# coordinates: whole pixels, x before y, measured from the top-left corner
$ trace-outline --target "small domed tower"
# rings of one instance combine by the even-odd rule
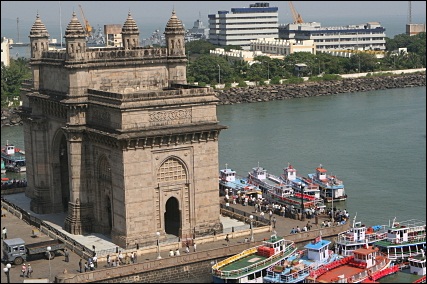
[[[30,31],[30,35],[29,35],[31,47],[31,59],[41,59],[43,50],[44,51],[48,51],[49,49],[49,35],[47,30],[45,26],[42,22],[39,16],[39,14],[37,14],[36,19]]]
[[[77,18],[75,12],[73,12],[71,20],[66,29],[64,39],[65,37],[66,45],[67,60],[77,60],[85,58],[86,46],[86,34],[81,24]]]
[[[123,45],[125,49],[133,49],[133,48],[138,46],[139,44],[139,30],[136,24],[136,23],[132,17],[130,12],[129,10],[127,19],[122,28],[122,37]]]
[[[185,30],[181,21],[177,17],[175,12],[173,10],[172,15],[167,24],[164,33],[169,56],[185,56],[185,44],[184,42]]]

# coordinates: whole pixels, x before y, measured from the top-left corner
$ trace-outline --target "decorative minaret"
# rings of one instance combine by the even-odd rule
[[[44,51],[48,51],[49,47],[49,35],[47,30],[45,26],[42,22],[39,16],[39,14],[37,14],[36,19],[31,29],[29,37],[30,38],[31,50],[31,59],[35,59],[36,60],[41,59],[43,50]]]
[[[177,18],[175,11],[173,10],[172,15],[167,24],[164,32],[169,56],[185,56],[185,46],[184,42],[185,30],[183,26],[182,21]]]
[[[129,10],[127,19],[122,28],[122,37],[123,45],[125,50],[129,49],[133,49],[133,48],[138,46],[139,44],[139,30],[136,24],[136,23],[132,17],[130,12]]]
[[[186,75],[186,67],[187,61],[185,53],[185,41],[184,43],[185,30],[181,20],[177,18],[175,11],[173,11],[172,15],[167,24],[164,32],[167,48],[167,52],[169,60],[168,68],[169,74],[169,86],[175,83],[182,84],[187,84]]]
[[[42,51],[48,51],[49,47],[49,35],[47,30],[45,26],[42,22],[38,13],[36,19],[30,31],[30,36],[29,34],[31,49],[31,66],[33,77],[33,88],[37,91],[40,87],[40,64],[36,64],[41,62],[42,56]],[[23,105],[28,106],[27,98],[23,98]]]
[[[85,59],[86,45],[86,33],[78,19],[75,12],[73,12],[71,20],[66,29],[64,38],[66,42],[66,47],[67,61],[72,61]]]

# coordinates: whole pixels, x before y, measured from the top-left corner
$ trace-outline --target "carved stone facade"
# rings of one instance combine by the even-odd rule
[[[126,247],[156,239],[156,232],[160,232],[162,239],[167,233],[182,237],[222,231],[218,200],[218,135],[225,126],[219,125],[216,114],[217,98],[211,89],[186,85],[186,61],[183,25],[173,12],[165,28],[166,48],[145,48],[139,46],[139,32],[130,12],[122,28],[123,47],[105,48],[90,48],[86,46],[84,29],[74,13],[65,33],[66,48],[62,50],[49,50],[49,35],[38,14],[30,33],[33,80],[25,83],[22,92],[23,106],[20,111],[24,124],[24,135],[27,158],[28,195],[31,199],[31,209],[37,213],[68,212],[63,227],[72,234],[97,233],[111,235],[113,242],[122,247]]]

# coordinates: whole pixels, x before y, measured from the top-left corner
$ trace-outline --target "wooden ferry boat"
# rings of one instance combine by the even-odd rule
[[[320,189],[320,193],[321,197],[326,201],[324,202],[329,202],[342,201],[347,199],[347,195],[345,192],[343,181],[337,178],[336,176],[327,174],[327,170],[321,165],[316,169],[316,172],[308,175],[309,178],[315,183],[319,185]]]
[[[1,157],[5,164],[5,167],[6,171],[17,172],[25,172],[26,170],[26,164],[25,151],[11,144],[7,142],[5,146],[1,148]]]

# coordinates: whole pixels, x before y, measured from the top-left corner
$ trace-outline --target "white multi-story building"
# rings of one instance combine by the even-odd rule
[[[221,46],[232,45],[240,46],[245,50],[250,50],[250,41],[260,38],[278,38],[278,7],[269,7],[269,3],[256,3],[254,4],[250,4],[250,8],[232,8],[231,12],[227,11],[218,11],[217,14],[212,14],[208,15],[209,23],[209,42],[213,44]]]
[[[313,40],[306,40],[302,41],[293,39],[287,40],[272,38],[264,38],[251,41],[250,48],[251,51],[260,51],[265,54],[273,54],[282,55],[286,56],[296,52],[307,52],[312,54],[316,54],[316,47]]]
[[[382,51],[386,49],[385,42],[385,28],[378,22],[368,22],[364,24],[342,26],[330,27],[321,27],[321,24],[316,22],[312,22],[308,23],[279,25],[279,38],[283,39],[314,40],[317,51],[322,51],[330,49],[339,50],[371,50]]]
[[[9,66],[10,64],[10,41],[8,38],[4,37],[3,36],[1,43],[1,61],[5,66]]]

